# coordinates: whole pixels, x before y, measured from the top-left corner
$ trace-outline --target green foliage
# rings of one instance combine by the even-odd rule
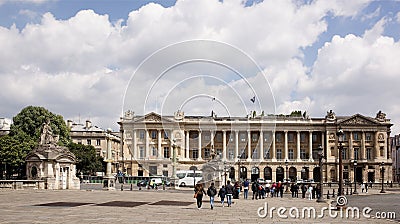
[[[292,111],[290,115],[288,116],[295,117],[301,117],[302,115],[302,113],[300,109],[299,111],[295,110],[297,111]]]
[[[96,172],[98,171],[102,171],[102,165],[103,159],[99,156],[96,154],[96,150],[93,146],[73,143],[71,142],[67,146],[72,153],[76,156],[77,162],[76,166],[77,170],[77,174],[78,176],[81,172],[86,175],[87,174],[92,175]]]
[[[69,131],[64,120],[62,116],[54,114],[42,107],[29,106],[23,109],[22,109],[20,113],[16,115],[13,119],[13,124],[11,125],[10,132],[10,136],[18,136],[19,139],[28,137],[36,142],[40,141],[39,140],[43,125],[47,120],[50,120],[50,125],[54,134],[59,136],[59,145],[67,145],[69,142]]]

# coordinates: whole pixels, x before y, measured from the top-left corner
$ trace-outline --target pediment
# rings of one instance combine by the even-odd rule
[[[145,115],[145,116],[140,118],[135,121],[139,122],[173,122],[173,121],[158,114],[156,113],[152,112],[150,113]]]
[[[339,124],[344,125],[378,125],[379,123],[373,119],[371,118],[369,118],[359,114],[357,114],[345,119],[342,119],[344,120],[338,122]]]

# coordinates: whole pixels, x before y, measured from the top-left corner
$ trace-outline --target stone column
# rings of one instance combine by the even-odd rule
[[[313,132],[311,131],[309,131],[309,161],[313,162],[312,147],[312,136]]]
[[[301,135],[300,137],[301,134],[300,131],[297,131],[296,145],[297,149],[297,161],[299,162],[301,161],[300,154],[301,146],[300,139]]]
[[[378,142],[378,132],[375,132],[374,144],[375,148],[374,158],[375,160],[379,158],[377,157],[380,157],[379,140]]]
[[[260,159],[262,162],[264,158],[264,146],[263,148],[264,137],[263,130],[260,130],[259,143]],[[261,174],[261,169],[260,172]],[[261,175],[260,176],[261,178]]]
[[[284,132],[284,148],[285,152],[284,150],[285,155],[284,157],[284,161],[287,161],[288,159],[288,132],[286,129]]]
[[[270,152],[271,156],[272,160],[271,158],[272,161],[276,161],[276,142],[275,135],[275,131],[273,131],[272,134],[272,152]]]
[[[200,129],[198,132],[198,159],[201,160],[202,160],[202,132]]]
[[[211,130],[213,131],[210,131],[210,135],[211,139],[210,138],[211,143],[210,141],[212,147],[213,145],[214,147],[214,141],[215,131]]]
[[[327,159],[332,156],[331,151],[330,149],[326,148],[326,159]],[[326,141],[324,141],[328,144],[325,144],[327,148],[329,145],[328,140],[329,142],[329,137],[328,132],[325,132]],[[329,174],[328,170],[327,173],[328,174]]]
[[[145,157],[149,158],[150,154],[149,141],[149,134],[147,129],[144,129],[145,133],[145,156],[143,157],[147,158]]]
[[[162,141],[162,130],[157,130],[158,134],[157,132],[158,135],[157,138],[158,136],[157,140],[158,146],[157,145],[158,149],[158,158],[161,159],[162,157],[162,152],[163,152],[161,143]]]
[[[353,136],[352,132],[349,132],[349,152],[350,156],[349,154],[349,159],[352,160],[354,159],[354,155],[353,140]]]
[[[251,131],[249,130],[247,130],[248,144],[248,154],[247,159],[250,160],[252,155],[251,142]]]
[[[366,158],[365,154],[366,155],[365,139],[365,133],[363,130],[362,135],[361,143],[360,154],[360,158],[361,160],[365,160]]]
[[[190,146],[189,142],[190,138],[189,139],[190,135],[190,131],[186,131],[185,134],[186,132],[185,138],[185,142],[186,148],[185,146],[186,150],[186,159],[189,159],[190,157],[190,152],[189,150]]]
[[[236,159],[239,155],[239,142],[238,144],[239,139],[238,141],[239,135],[239,131],[237,130],[235,130],[235,153],[236,153],[235,155]]]
[[[137,159],[137,154],[138,156],[137,149],[137,130],[133,130],[133,137],[132,142],[133,152],[131,152],[132,154],[133,159]]]
[[[227,155],[226,148],[226,141],[227,143],[226,138],[226,130],[221,131],[223,132],[223,161],[226,161],[226,153]]]

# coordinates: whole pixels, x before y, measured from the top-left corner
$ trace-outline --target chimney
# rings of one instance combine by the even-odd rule
[[[90,120],[86,120],[86,129],[90,129],[92,126],[92,124]]]

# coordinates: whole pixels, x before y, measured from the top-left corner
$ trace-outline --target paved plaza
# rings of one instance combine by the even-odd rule
[[[313,200],[309,200],[297,198],[291,198],[288,194],[281,198],[270,198],[262,200],[234,200],[232,207],[222,207],[216,197],[216,204],[214,210],[210,209],[207,196],[201,210],[197,209],[191,189],[171,190],[140,190],[135,189],[131,191],[127,190],[122,191],[80,190],[4,190],[0,191],[0,223],[130,223],[362,223],[397,223],[397,221],[363,217],[357,218],[334,218],[327,215],[322,218],[280,218],[275,210],[272,219],[269,214],[264,218],[259,217],[257,211],[268,203],[268,209],[282,207],[288,208],[284,215],[289,216],[289,209],[294,206],[300,210],[304,207],[314,207],[318,214],[323,207],[328,207],[329,203],[317,203]],[[387,195],[395,195],[400,195],[392,192]],[[372,189],[369,194],[375,194]],[[355,197],[364,197],[362,194]]]

